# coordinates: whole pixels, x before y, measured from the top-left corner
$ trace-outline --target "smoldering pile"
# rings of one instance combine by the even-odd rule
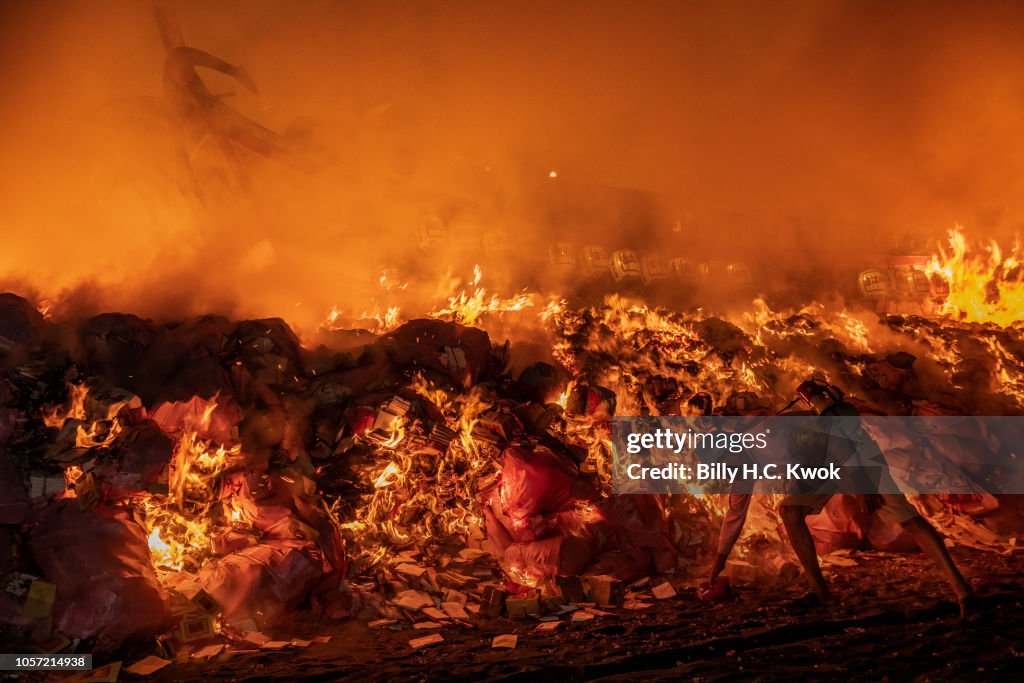
[[[759,298],[747,313],[728,319],[701,310],[671,311],[611,296],[602,305],[579,308],[549,306],[556,358],[580,379],[616,387],[622,414],[676,415],[680,414],[769,415],[789,403],[799,382],[816,375],[840,387],[862,415],[948,416],[1019,415],[1024,408],[1020,389],[1024,376],[1024,328],[919,316],[857,314],[813,304],[798,310],[775,311]],[[1017,496],[992,496],[981,478],[949,488],[971,488],[976,494],[914,496],[919,508],[958,542],[987,550],[1007,551],[1024,520]],[[916,546],[897,526],[884,523],[861,496],[835,496],[821,513],[808,519],[820,554],[849,549],[908,550]],[[991,462],[1015,459],[1015,443],[995,443],[982,430],[975,433],[933,433],[924,448],[961,459],[968,453]],[[905,446],[885,449],[891,466],[910,468],[923,459],[921,453]],[[754,524],[774,538],[773,547],[778,550],[778,521],[768,508]],[[766,533],[748,534],[747,545],[764,545]]]
[[[503,372],[508,345],[494,345],[483,331],[437,320],[415,320],[350,352],[304,349],[283,320],[234,321],[212,316],[178,324],[158,324],[126,314],[103,314],[77,324],[51,324],[22,298],[4,294],[0,319],[4,366],[2,421],[4,573],[3,620],[13,639],[59,649],[83,641],[98,652],[159,638],[163,652],[223,640],[238,648],[267,646],[261,631],[303,606],[332,619],[359,613],[415,621],[427,611],[445,622],[468,619],[462,605],[504,613],[507,598],[529,601],[536,585],[557,575],[608,574],[632,580],[675,566],[668,525],[654,501],[602,499],[598,479],[581,465],[591,453],[583,440],[566,438],[565,420],[601,434],[614,411],[614,394],[604,388],[568,385],[569,377],[548,364],[536,365],[515,381]],[[698,525],[710,536],[710,513]],[[694,563],[698,547],[686,551]]]
[[[1024,395],[1019,392],[1024,376],[1024,328],[916,316],[859,314],[812,304],[798,310],[775,311],[759,298],[740,316],[720,317],[698,308],[683,312],[656,308],[611,295],[602,305],[585,307],[550,306],[546,313],[551,323],[556,358],[577,375],[616,388],[621,404],[638,414],[679,414],[689,399],[723,412],[779,407],[792,397],[795,386],[812,374],[826,377],[853,398],[865,413],[883,415],[1015,415],[1024,410]]]
[[[716,500],[706,497],[609,496],[606,482],[611,417],[618,413],[770,412],[803,374],[827,372],[859,398],[865,411],[894,413],[893,404],[930,412],[953,409],[940,400],[928,401],[912,354],[873,352],[856,323],[810,311],[778,315],[760,308],[751,330],[701,312],[673,313],[616,300],[591,309],[548,308],[559,366],[539,362],[513,378],[507,371],[509,344],[495,344],[483,330],[438,320],[414,320],[380,337],[367,333],[337,334],[335,348],[307,349],[280,319],[239,321],[210,316],[182,323],[156,323],[126,314],[106,314],[76,323],[51,324],[25,300],[10,294],[0,297],[0,466],[3,472],[0,616],[6,633],[36,649],[58,651],[84,643],[95,651],[154,642],[168,659],[213,647],[280,649],[305,645],[262,634],[308,609],[324,618],[369,617],[377,627],[422,629],[471,628],[477,619],[546,614],[560,623],[583,602],[638,609],[647,590],[667,597],[673,586],[649,581],[650,576],[673,576],[677,585],[698,575],[715,533]],[[820,550],[902,547],[899,532],[879,526],[863,500],[838,496],[811,524]],[[981,493],[972,497],[923,501],[931,515],[946,515],[960,542],[1004,550],[1015,514],[1006,501]],[[774,581],[792,578],[772,512],[766,508],[746,545],[748,564],[735,563],[735,580]],[[953,324],[939,327],[952,339],[979,337]]]

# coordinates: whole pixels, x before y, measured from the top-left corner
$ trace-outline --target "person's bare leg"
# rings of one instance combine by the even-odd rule
[[[729,555],[721,554],[717,554],[711,569],[709,581],[710,584],[714,584],[718,577],[724,569]]]
[[[831,598],[829,590],[819,565],[813,540],[805,519],[812,510],[805,506],[782,506],[781,514],[789,540],[803,568],[806,577],[812,590],[822,604],[828,604]]]
[[[963,576],[953,560],[941,537],[932,525],[922,517],[916,517],[905,522],[901,525],[907,532],[911,534],[919,546],[930,559],[937,564],[954,590],[959,603],[962,617],[968,617],[973,608],[971,600],[974,596],[974,592],[970,585]]]

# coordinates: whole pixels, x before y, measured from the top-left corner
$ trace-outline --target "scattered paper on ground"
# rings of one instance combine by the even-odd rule
[[[391,602],[397,606],[412,610],[418,610],[427,606],[433,606],[433,601],[427,593],[421,591],[411,590],[399,592]]]
[[[425,621],[423,622],[419,622],[414,624],[414,629],[439,629],[443,626],[439,623],[431,621]]]
[[[152,674],[170,664],[171,660],[166,660],[154,655],[151,655],[127,667],[125,671],[136,675],[147,676]]]
[[[420,649],[444,642],[444,638],[439,634],[433,634],[431,635],[410,640],[409,645],[414,649]]]
[[[462,605],[456,602],[444,602],[441,606],[445,614],[454,619],[460,619],[464,620],[469,619],[469,615],[465,610]]]
[[[655,598],[662,599],[666,599],[674,597],[678,594],[677,593],[671,584],[667,581],[655,587],[651,590]]]
[[[504,634],[495,637],[492,641],[492,649],[502,648],[513,649],[517,646],[518,636],[515,634]]]
[[[269,637],[257,631],[252,631],[250,632],[243,633],[242,637],[247,642],[259,646],[271,641]]]
[[[197,650],[191,654],[191,657],[195,659],[204,659],[214,657],[220,654],[224,649],[225,645],[223,643],[219,644],[214,644],[205,646]]]

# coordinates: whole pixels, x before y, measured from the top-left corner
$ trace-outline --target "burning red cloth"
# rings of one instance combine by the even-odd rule
[[[502,455],[503,462],[498,492],[498,499],[509,524],[508,530],[515,541],[532,541],[550,535],[555,521],[553,514],[563,511],[572,503],[591,492],[580,476],[574,465],[564,457],[544,447],[530,449],[519,447],[509,447]]]
[[[488,533],[503,567],[519,582],[533,585],[560,575],[591,573],[609,574],[625,580],[632,580],[671,567],[675,560],[661,516],[652,501],[643,496],[615,496],[599,502],[589,503],[596,496],[593,484],[583,479],[569,459],[543,447],[532,449],[512,447],[504,451],[502,471],[496,494],[491,496],[485,509]]]

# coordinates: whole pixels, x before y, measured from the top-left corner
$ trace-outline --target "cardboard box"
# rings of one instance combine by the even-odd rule
[[[541,602],[539,596],[535,594],[529,594],[515,598],[508,598],[505,604],[509,617],[522,617],[540,615],[541,611]]]
[[[582,581],[579,576],[558,576],[556,579],[556,584],[561,594],[565,601],[570,603],[583,602],[587,600]]]
[[[625,599],[625,586],[622,581],[611,576],[597,575],[584,577],[584,586],[588,600],[602,606],[622,607]]]
[[[542,608],[545,613],[554,612],[558,611],[558,609],[567,603],[564,597],[560,595],[553,595],[551,596],[547,596],[542,599]]]
[[[484,590],[481,599],[481,613],[490,617],[497,617],[501,615],[504,609],[506,600],[508,596],[508,592],[488,585]]]

